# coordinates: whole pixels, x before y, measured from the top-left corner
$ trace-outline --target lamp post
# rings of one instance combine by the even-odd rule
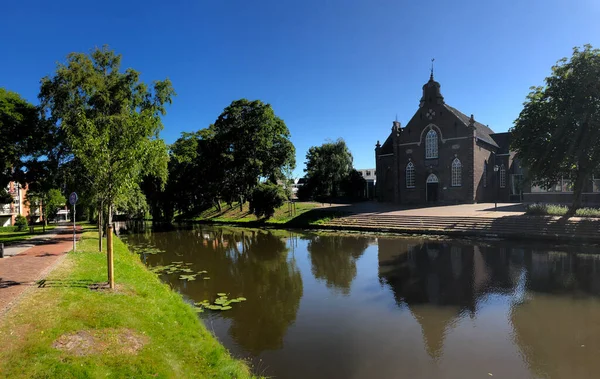
[[[499,166],[495,164],[493,169],[494,171],[494,178],[495,196],[495,211],[497,211],[498,190],[497,176],[497,172],[499,171]]]

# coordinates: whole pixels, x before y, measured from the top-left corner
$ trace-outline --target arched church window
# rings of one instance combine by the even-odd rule
[[[501,188],[505,188],[506,186],[506,170],[504,165],[503,163],[500,167],[500,186]]]
[[[406,167],[405,173],[406,177],[406,187],[409,188],[415,188],[415,168],[413,163],[409,162]]]
[[[431,159],[438,158],[438,139],[437,132],[432,129],[427,133],[425,141],[426,159]]]
[[[461,186],[462,182],[462,165],[459,159],[455,158],[452,163],[451,170],[451,184],[454,188],[455,187]]]

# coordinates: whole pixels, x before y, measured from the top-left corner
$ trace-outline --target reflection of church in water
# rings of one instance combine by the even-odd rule
[[[523,290],[556,294],[577,292],[596,295],[600,295],[600,260],[598,255],[579,255],[567,251],[553,252],[538,252],[530,249],[496,246],[461,244],[453,240],[451,244],[443,241],[379,239],[379,274],[380,282],[389,286],[399,307],[407,307],[420,325],[427,352],[433,358],[439,358],[442,353],[445,336],[450,328],[463,317],[475,317],[482,302],[491,294],[516,295]]]

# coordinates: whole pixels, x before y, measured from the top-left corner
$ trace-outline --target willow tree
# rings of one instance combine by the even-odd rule
[[[527,170],[532,183],[548,188],[555,184],[565,175],[573,179],[573,201],[570,211],[571,215],[580,206],[582,192],[586,182],[592,179],[592,174],[600,172],[600,49],[594,49],[588,44],[582,49],[575,47],[571,59],[563,58],[552,68],[552,75],[546,78],[544,86],[532,87],[522,110],[512,129],[512,147]]]
[[[162,126],[161,117],[166,114],[166,105],[170,104],[174,92],[170,80],[156,81],[150,86],[140,81],[140,74],[131,68],[121,71],[121,56],[105,46],[92,50],[90,54],[74,53],[68,54],[66,63],[59,63],[53,76],[43,78],[39,97],[46,116],[58,125],[64,133],[74,155],[80,162],[85,171],[84,176],[98,205],[98,222],[100,238],[102,234],[102,215],[105,210],[110,224],[112,222],[113,206],[117,200],[123,204],[128,196],[140,196],[139,185],[144,176],[149,175],[161,178],[163,185],[166,180],[168,155],[165,143],[159,136]]]

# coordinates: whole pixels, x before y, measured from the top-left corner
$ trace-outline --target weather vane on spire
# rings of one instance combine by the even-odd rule
[[[434,64],[435,58],[432,58],[431,61],[431,70],[430,79],[433,80],[434,68]]]

